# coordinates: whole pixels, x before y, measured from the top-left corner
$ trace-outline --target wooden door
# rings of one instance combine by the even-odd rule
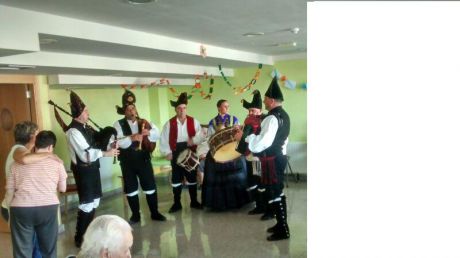
[[[24,84],[0,84],[0,197],[2,201],[4,197],[6,181],[5,178],[5,162],[10,149],[14,144],[14,127],[16,123],[23,121],[32,121],[36,122],[35,116],[32,111],[33,109],[33,103],[31,94],[30,85]],[[9,230],[7,223],[2,219],[0,219],[0,232],[8,232]]]

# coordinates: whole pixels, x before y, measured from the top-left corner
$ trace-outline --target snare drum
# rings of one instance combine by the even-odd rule
[[[242,155],[235,150],[238,144],[238,143],[234,137],[233,127],[228,127],[223,129],[216,132],[209,140],[209,146],[210,152],[216,162],[225,163],[236,159]]]
[[[196,168],[199,164],[199,160],[197,156],[192,150],[188,149],[186,149],[180,153],[177,159],[177,164],[182,167],[189,172],[190,172],[196,169]]]

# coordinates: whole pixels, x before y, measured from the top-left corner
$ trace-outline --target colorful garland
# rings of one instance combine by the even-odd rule
[[[259,78],[261,72],[262,66],[262,64],[260,64],[259,63],[258,68],[254,76],[250,82],[245,86],[243,87],[241,86],[234,88],[235,92],[233,93],[236,95],[243,93],[251,89],[253,85],[255,85],[257,81]]]
[[[165,78],[160,78],[162,79],[159,79],[150,83],[151,84],[130,84],[132,85],[124,84],[120,84],[121,88],[126,89],[135,89],[139,86],[142,90],[143,89],[150,87],[166,85],[170,86],[170,80]]]
[[[222,70],[222,66],[220,65],[218,65],[219,70],[223,79],[227,84],[228,86],[232,87],[232,85],[224,74]]]
[[[192,89],[190,93],[186,95],[188,95],[188,99],[191,99],[195,94],[195,93],[199,92],[200,96],[204,99],[210,100],[212,96],[214,84],[214,79],[212,75],[210,77],[210,87],[208,93],[201,89],[202,88],[201,83],[201,77],[204,77],[204,79],[208,79],[209,78],[208,74],[204,71],[203,75],[195,75],[195,84]],[[169,89],[175,96],[178,99],[179,95],[175,88],[170,87]]]

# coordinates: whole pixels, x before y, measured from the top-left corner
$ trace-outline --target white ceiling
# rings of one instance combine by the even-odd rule
[[[11,64],[20,65],[29,65],[36,68],[16,71],[10,70],[0,70],[1,73],[70,74],[134,76],[135,77],[154,77],[187,78],[205,70],[209,73],[220,74],[217,66],[221,64],[225,72],[231,75],[235,67],[245,67],[259,64],[273,64],[273,59],[292,56],[301,57],[306,55],[306,0],[234,0],[230,1],[216,0],[161,0],[143,5],[132,5],[123,0],[0,0],[0,67]],[[264,36],[246,37],[242,35],[249,32],[265,32]],[[206,47],[207,57],[203,58],[200,54],[200,45]],[[298,34],[293,33],[288,30],[296,27],[300,29]],[[56,41],[50,44],[39,43],[51,39]],[[292,46],[291,42],[296,42],[296,46]]]

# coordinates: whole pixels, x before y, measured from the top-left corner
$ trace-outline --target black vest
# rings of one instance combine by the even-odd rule
[[[150,153],[146,151],[142,150],[138,150],[139,142],[132,142],[130,146],[128,148],[124,149],[120,148],[120,152],[119,159],[121,161],[127,161],[126,159],[133,155],[140,155],[143,157],[150,159]],[[131,130],[130,126],[126,118],[125,118],[118,120],[124,136],[129,136],[133,134]]]
[[[76,129],[82,134],[89,146],[85,151],[87,151],[87,150],[95,147],[95,136],[97,132],[91,127],[87,125],[86,127],[82,124],[81,123],[76,121],[77,120],[72,120],[72,121],[69,126],[69,128],[74,128]],[[87,165],[95,166],[99,167],[99,159],[93,162],[89,163],[84,162],[79,159],[78,155],[76,155],[77,166],[78,165],[88,166]]]
[[[271,146],[259,153],[255,154],[257,156],[271,156],[282,155],[282,147],[288,137],[290,130],[290,120],[289,116],[282,107],[283,106],[278,106],[268,112],[267,116],[265,116],[264,119],[268,116],[271,115],[275,116],[278,122],[278,129],[275,136],[274,140]]]

